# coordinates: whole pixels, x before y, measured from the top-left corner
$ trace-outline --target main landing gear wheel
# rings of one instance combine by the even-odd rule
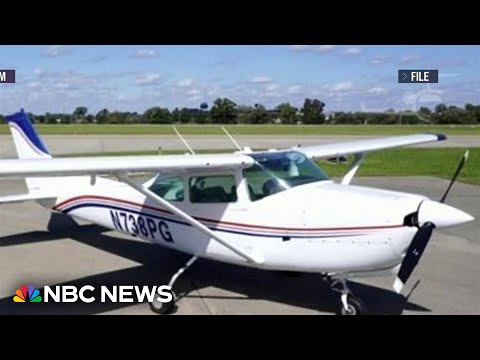
[[[162,315],[172,314],[176,309],[177,296],[173,290],[169,291],[165,291],[172,295],[172,299],[170,302],[166,303],[162,303],[158,301],[154,301],[151,303],[149,303],[152,312]]]
[[[167,303],[163,303],[158,301],[154,301],[149,303],[151,310],[155,313],[163,315],[170,314],[174,312],[177,307],[176,305],[178,298],[176,294],[173,289],[173,286],[178,278],[199,258],[197,256],[193,256],[188,262],[173,275],[168,285],[172,288],[169,292],[172,296],[172,300]]]
[[[345,308],[343,304],[341,305],[340,314],[343,315],[348,315],[352,316],[357,315],[366,315],[368,312],[366,307],[362,300],[350,294],[347,298],[347,308]]]

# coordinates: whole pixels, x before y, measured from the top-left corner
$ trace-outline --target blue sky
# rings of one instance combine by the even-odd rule
[[[203,101],[211,105],[217,97],[228,97],[240,105],[252,105],[259,102],[270,108],[284,101],[300,107],[306,97],[319,99],[326,103],[326,111],[355,110],[383,111],[390,108],[415,110],[423,106],[433,107],[441,101],[449,105],[463,105],[468,102],[480,104],[480,46],[446,46],[278,45],[170,46],[127,46],[45,45],[23,46],[0,46],[0,69],[16,69],[17,84],[0,84],[0,113],[6,114],[18,111],[22,106],[27,111],[37,113],[73,112],[76,106],[86,106],[92,114],[102,109],[143,112],[152,106],[173,107],[198,107]],[[440,73],[440,84],[397,84],[398,69],[438,69]]]

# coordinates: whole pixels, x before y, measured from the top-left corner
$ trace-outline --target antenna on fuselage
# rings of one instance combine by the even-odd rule
[[[195,152],[191,147],[186,140],[174,126],[172,126],[172,127],[175,132],[179,137],[180,139],[187,148],[190,153],[190,154],[195,155]]]

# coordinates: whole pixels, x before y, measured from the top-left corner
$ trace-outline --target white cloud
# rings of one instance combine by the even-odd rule
[[[98,56],[94,56],[88,59],[87,61],[94,63],[99,63],[104,61],[108,59],[108,56],[106,55],[96,55]]]
[[[207,90],[207,95],[212,96],[218,93],[221,89],[222,88],[218,85],[213,85],[212,87]]]
[[[35,75],[39,77],[43,75],[44,73],[45,75],[45,70],[41,69],[43,68],[38,68],[38,67],[33,70],[33,71]]]
[[[91,75],[76,71],[68,70],[69,71],[42,73],[42,85],[44,85],[46,89],[78,90],[83,89],[91,89],[98,84],[98,76]]]
[[[371,59],[370,63],[376,65],[385,63],[387,61],[387,57],[385,56],[378,56],[376,57],[372,59]]]
[[[443,78],[456,77],[460,76],[462,74],[458,73],[439,73],[439,77]]]
[[[148,73],[150,74],[145,74],[141,76],[136,79],[136,84],[139,85],[143,86],[148,85],[152,85],[158,83],[161,78],[161,77],[159,74],[155,73]]]
[[[58,81],[54,86],[59,89],[65,90],[70,89],[72,88],[72,84],[70,82],[66,81]]]
[[[424,91],[403,98],[405,88],[386,88],[386,92],[382,94],[383,83],[373,83],[370,87],[365,87],[353,80],[325,85],[325,83],[296,83],[275,87],[276,83],[260,85],[242,81],[227,84],[213,80],[204,82],[196,80],[193,87],[183,88],[176,87],[177,79],[172,81],[172,86],[162,90],[159,86],[166,80],[162,75],[158,85],[142,87],[140,91],[127,92],[117,83],[120,76],[133,81],[137,79],[147,79],[145,73],[85,73],[69,71],[71,72],[47,72],[45,78],[39,79],[31,72],[30,77],[20,84],[21,91],[6,93],[2,100],[2,107],[6,113],[18,111],[18,103],[22,102],[27,110],[39,114],[47,112],[61,112],[70,113],[79,105],[86,105],[90,113],[95,113],[104,108],[114,111],[135,111],[141,113],[153,106],[165,106],[171,108],[197,106],[204,101],[211,105],[217,97],[227,97],[239,104],[251,106],[259,101],[268,108],[273,108],[282,102],[288,102],[297,107],[302,107],[304,97],[312,97],[326,102],[330,111],[360,111],[362,102],[370,109],[410,109],[425,106],[432,108],[440,100],[449,105],[463,106],[467,102],[475,102],[479,94],[476,90],[480,88],[480,82],[465,83],[461,86],[445,84],[443,95],[436,86],[432,86],[431,94]],[[35,82],[41,83],[41,91],[37,90]]]
[[[41,88],[41,82],[37,81],[33,81],[26,84],[27,88],[32,89],[32,90]]]
[[[200,95],[193,95],[195,96],[191,96],[187,99],[191,102],[200,101],[198,100],[202,99],[202,96]]]
[[[336,92],[340,92],[352,90],[353,88],[354,87],[352,82],[348,81],[344,82],[341,82],[334,85],[331,89],[332,91]]]
[[[177,86],[182,88],[189,87],[193,84],[193,80],[191,79],[182,79],[177,82]]]
[[[270,84],[266,86],[265,89],[267,92],[271,92],[275,91],[279,89],[279,85],[275,84]]]
[[[321,45],[319,46],[314,48],[315,51],[321,53],[327,53],[332,52],[335,48],[337,46],[333,45]]]
[[[151,49],[137,49],[133,57],[138,58],[153,58],[157,56],[157,54],[155,50]]]
[[[265,76],[255,76],[257,77],[253,77],[250,81],[252,83],[259,84],[263,84],[270,83],[272,81],[269,77]]]
[[[468,102],[475,102],[479,94],[475,90],[480,88],[480,82],[464,84],[463,89],[453,83],[445,82],[445,93],[427,94],[413,98],[403,96],[406,89],[386,86],[383,81],[368,83],[366,79],[363,84],[352,78],[339,79],[328,84],[324,81],[307,80],[283,84],[275,82],[275,77],[264,69],[242,80],[230,82],[213,77],[207,80],[185,78],[167,78],[158,70],[139,72],[115,72],[111,71],[97,73],[73,71],[50,71],[39,62],[37,70],[32,66],[17,92],[6,92],[2,105],[5,113],[17,111],[18,102],[24,103],[25,108],[34,113],[57,112],[71,113],[78,105],[86,105],[91,113],[95,113],[104,108],[114,111],[136,111],[140,113],[153,106],[164,106],[168,108],[198,106],[203,100],[211,106],[217,97],[227,97],[239,104],[250,106],[260,102],[268,108],[273,108],[283,102],[288,102],[297,107],[301,107],[305,97],[316,98],[326,102],[330,111],[341,111],[360,110],[360,105],[363,101],[370,109],[411,108],[414,100],[415,107],[426,106],[431,108],[440,95],[447,105],[462,105]],[[391,65],[401,60],[401,55],[395,58],[389,57]],[[335,49],[339,55],[344,53],[347,47]],[[135,87],[128,91],[128,82]],[[315,54],[312,50],[310,54],[315,58]],[[255,82],[251,81],[256,74]],[[438,90],[435,85],[431,88]],[[453,75],[457,71],[450,71]],[[292,54],[298,56],[303,54]]]
[[[279,89],[271,89],[273,90],[268,90],[257,95],[258,94],[253,95],[256,97],[265,98],[272,98],[281,97],[282,95],[280,91],[277,90]]]
[[[372,93],[373,94],[378,95],[386,93],[386,89],[385,89],[381,87],[374,87],[370,89],[369,88],[368,93]]]
[[[289,46],[290,50],[298,52],[311,52],[318,53],[322,54],[331,52],[335,49],[336,45],[291,45]]]
[[[200,94],[200,91],[197,89],[191,89],[185,92],[185,94],[189,96],[196,96]]]
[[[348,55],[358,55],[362,53],[364,51],[361,48],[357,47],[350,47],[345,50],[345,54]]]
[[[302,86],[300,85],[292,85],[294,86],[289,86],[287,90],[287,93],[292,95],[294,94],[298,94],[302,90]]]
[[[414,55],[406,55],[401,58],[401,63],[404,64],[408,64],[413,62],[417,60],[418,60],[418,56]]]
[[[44,50],[42,54],[45,56],[50,57],[56,57],[64,55],[68,53],[70,51],[69,50],[66,46],[60,45],[51,45]]]
[[[294,51],[305,51],[310,49],[311,47],[311,45],[290,45],[290,49]]]

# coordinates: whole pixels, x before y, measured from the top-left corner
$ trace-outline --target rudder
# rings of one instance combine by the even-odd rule
[[[9,125],[17,153],[19,159],[27,159],[52,158],[47,148],[39,136],[32,124],[26,113],[22,108],[20,112],[5,117]]]
[[[11,115],[5,116],[5,118],[10,128],[11,135],[12,135],[18,158],[21,159],[45,159],[52,158],[48,150],[35,129],[27,114],[21,108],[20,112]],[[38,190],[46,183],[49,181],[49,178],[25,178],[26,184],[29,191]]]

